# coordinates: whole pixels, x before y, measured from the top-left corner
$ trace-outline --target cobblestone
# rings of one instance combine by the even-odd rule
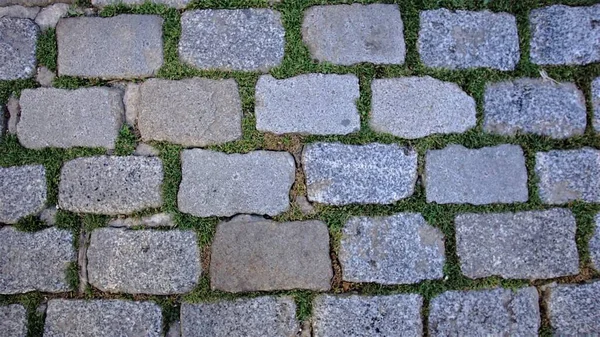
[[[17,304],[11,304],[13,305],[0,306],[0,335],[7,337],[26,337],[28,332],[27,323],[27,312],[25,308],[21,305]]]
[[[592,83],[591,93],[592,97],[593,113],[593,117],[592,121],[593,123],[593,127],[596,132],[600,132],[600,76],[599,78],[594,79]]]
[[[36,45],[39,34],[39,27],[32,21],[28,19],[3,17],[5,18],[0,18],[0,80],[12,80],[30,78],[35,74],[36,66]]]
[[[137,6],[142,5],[147,1],[143,0],[90,0],[93,6],[102,8],[108,6],[122,4],[130,6]],[[152,0],[151,3],[162,5],[163,4],[169,7],[173,7],[178,9],[182,9],[186,7],[192,0]]]
[[[40,30],[54,29],[60,19],[68,15],[70,5],[65,3],[56,3],[42,9],[35,19],[35,23],[42,29]]]
[[[45,168],[41,165],[27,165],[29,166],[0,167],[0,223],[15,224],[21,219],[27,216],[36,214],[44,209],[47,197],[46,173]]]
[[[0,7],[0,18],[6,17],[26,19],[34,20],[37,15],[40,11],[40,7],[26,7],[19,5],[11,5],[13,6]]]
[[[556,285],[552,286],[547,290],[546,299],[547,309],[554,335],[559,336],[595,336],[600,335],[600,280],[586,284],[568,285]]]
[[[593,266],[596,270],[600,271],[600,214],[597,214],[594,219],[594,232],[592,237],[589,242],[589,246],[590,258]]]

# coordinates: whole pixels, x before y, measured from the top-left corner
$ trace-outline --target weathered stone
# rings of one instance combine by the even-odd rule
[[[35,19],[36,24],[43,30],[55,28],[60,18],[67,16],[70,5],[63,3],[57,3],[42,9]]]
[[[524,202],[528,201],[527,174],[523,152],[519,146],[505,144],[497,146],[477,149],[468,149],[460,145],[452,144],[441,150],[431,150],[427,152],[424,177],[427,202],[435,202],[440,204],[457,203],[467,203],[478,205],[496,203],[505,203]]]
[[[383,336],[421,336],[423,332],[421,309],[423,302],[422,296],[415,294],[400,294],[387,296],[360,296],[356,295],[344,296],[320,295],[313,301],[313,337],[338,337],[353,336],[360,337]]]
[[[0,0],[0,7],[12,5],[20,5],[28,7],[37,6],[46,6],[50,5],[54,3],[68,3],[72,4],[75,3],[75,0]]]
[[[26,337],[28,329],[27,328],[27,311],[22,305],[16,304],[6,306],[0,306],[0,335],[7,337]]]
[[[51,87],[56,76],[54,72],[43,66],[37,68],[36,81],[43,87]]]
[[[181,325],[180,321],[175,321],[170,324],[169,328],[165,337],[182,337],[181,330]]]
[[[256,87],[256,128],[260,131],[271,132],[277,134],[294,133],[324,135],[333,134],[348,134],[360,130],[360,118],[355,101],[359,98],[359,86],[358,79],[355,75],[317,74],[306,74],[286,79],[278,80],[269,75],[261,76]]]
[[[513,70],[518,62],[520,57],[516,20],[513,15],[506,13],[495,13],[488,11],[451,11],[447,9],[439,9],[420,12],[420,26],[418,42],[418,47],[421,60],[428,67],[456,69],[478,68],[482,67],[503,70]]]
[[[406,50],[403,33],[403,22],[397,5],[375,4],[369,5],[353,4],[351,5],[317,6],[306,9],[302,26],[303,40],[310,50],[312,57],[320,61],[344,65],[350,65],[365,62],[380,64],[404,64]]]
[[[279,65],[283,61],[285,41],[284,37],[285,33],[279,12],[268,9],[251,9],[225,10],[203,10],[185,11],[182,16],[181,21],[182,30],[179,45],[179,58],[184,62],[201,69],[211,69],[266,72],[271,68]]]
[[[90,0],[93,6],[102,8],[106,6],[122,4],[126,5],[131,6],[143,5],[147,0]],[[167,6],[176,8],[181,9],[185,8],[192,0],[152,0],[148,2],[156,4],[163,4]]]
[[[0,19],[0,80],[12,80],[29,78],[34,75],[36,68],[36,48],[37,40],[40,31],[38,26],[32,21],[28,19],[14,18],[5,17]]]
[[[597,25],[600,20],[600,4],[592,6],[584,7],[570,7],[562,5],[556,5],[532,10],[529,15],[531,36],[530,43],[530,54],[531,62],[538,64],[551,65],[576,64],[587,64],[600,61],[600,30]]]
[[[570,285],[555,285],[548,288],[546,296],[547,311],[550,318],[550,322],[555,336],[596,336],[600,335],[600,281],[596,281],[588,284]]]
[[[600,213],[595,216],[595,222],[594,233],[592,237],[589,242],[589,248],[590,256],[592,264],[596,270],[600,271]]]
[[[591,90],[593,110],[593,126],[596,132],[600,132],[600,76],[592,82]]]
[[[2,143],[2,137],[5,135],[7,126],[6,123],[7,122],[6,120],[5,113],[6,115],[6,110],[5,106],[0,104],[0,143]]]
[[[372,81],[372,108],[369,122],[371,127],[374,131],[388,133],[399,137],[411,139],[419,138],[438,133],[462,133],[476,125],[476,107],[474,99],[468,95],[455,83],[445,82],[427,76],[425,77],[415,77],[376,79]]]
[[[124,95],[123,100],[125,108],[125,117],[126,123],[132,127],[137,127],[137,121],[139,113],[139,105],[141,94],[140,89],[141,85],[136,83],[127,83],[124,90]]]
[[[160,151],[154,147],[148,144],[144,143],[139,143],[141,144],[138,144],[135,150],[134,155],[141,156],[145,156],[149,157],[158,156],[160,153]]]
[[[44,208],[47,196],[46,173],[45,168],[41,165],[28,165],[30,166],[0,167],[0,223],[15,224],[21,218],[38,213]]]
[[[183,150],[182,157],[182,178],[178,195],[178,206],[180,211],[201,217],[214,216],[230,216],[241,213],[267,214],[274,216],[289,209],[289,191],[295,179],[295,163],[293,158],[288,152],[256,151],[245,154],[229,154],[199,149]]]
[[[302,196],[296,196],[295,201],[299,208],[303,215],[313,215],[317,212],[316,211],[315,207],[309,202],[306,196],[300,195]]]
[[[92,87],[72,90],[49,88],[27,89],[23,90],[20,100],[21,114],[17,129],[18,140],[24,147],[38,149],[49,147],[67,148],[80,146],[85,147],[102,147],[113,150],[122,124],[123,110],[122,93],[118,90],[105,87]]]
[[[19,121],[20,115],[21,109],[20,111],[19,99],[14,96],[10,96],[6,104],[6,108],[8,112],[9,117],[7,125],[7,129],[9,134],[17,134],[17,125]]]
[[[242,134],[242,112],[241,101],[236,81],[232,79],[222,80],[215,80],[199,78],[193,78],[176,81],[157,79],[149,79],[141,85],[140,107],[137,124],[144,141],[154,140],[170,142],[192,147],[198,147],[224,143],[241,138]]]
[[[94,17],[76,17],[59,20],[56,30],[58,45],[58,74],[62,75],[92,78],[98,77],[106,79],[119,78],[133,78],[148,77],[154,75],[163,64],[162,24],[164,19],[157,15],[120,15],[113,17],[106,18]]]
[[[316,202],[335,205],[343,205],[355,203],[362,204],[390,204],[413,194],[417,175],[417,154],[414,150],[401,147],[395,144],[388,145],[376,143],[361,146],[336,143],[314,143],[305,146],[302,157],[302,161],[306,177],[308,200]]]
[[[63,209],[74,212],[81,212],[113,215],[122,214],[127,214],[147,208],[160,207],[162,204],[161,187],[163,179],[163,169],[161,161],[157,158],[133,156],[120,157],[114,156],[100,156],[79,158],[67,162],[62,166],[59,188],[59,206]]]
[[[56,220],[58,212],[58,209],[54,206],[50,206],[42,211],[39,216],[40,220],[44,222],[47,226],[52,226],[56,225]]]
[[[124,218],[118,218],[110,221],[108,226],[113,227],[119,228],[124,227],[130,228],[137,227],[146,227],[150,228],[161,227],[175,227],[176,225],[171,214],[167,213],[160,213],[149,216],[138,218],[134,217]]]
[[[34,20],[37,15],[40,11],[40,7],[26,7],[19,5],[14,5],[12,6],[4,7],[0,7],[0,18],[5,17],[19,18],[26,19]]]

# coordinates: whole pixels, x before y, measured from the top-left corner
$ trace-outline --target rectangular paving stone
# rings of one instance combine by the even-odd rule
[[[459,258],[462,273],[470,278],[480,278],[492,276],[500,276],[504,278],[525,279],[543,279],[574,275],[579,274],[579,259],[575,237],[576,233],[576,221],[571,210],[557,208],[544,211],[532,211],[512,213],[466,214],[460,214],[455,218],[457,254]]]
[[[554,284],[549,287],[546,291],[545,296],[546,305],[552,331],[555,336],[600,336],[600,281],[596,281],[585,284],[575,284],[571,285],[565,284],[558,285]]]
[[[143,0],[91,0],[91,2],[94,7],[98,7],[102,8],[108,6],[122,4],[129,6],[135,6],[142,5],[147,1]],[[169,7],[173,7],[178,9],[182,9],[186,7],[192,0],[153,0],[148,2],[150,2],[154,4],[165,5]]]
[[[0,223],[14,224],[24,217],[38,213],[44,209],[47,198],[47,192],[46,171],[43,165],[25,165],[27,166],[0,167]]]
[[[0,306],[0,335],[7,337],[26,337],[28,332],[27,323],[27,312],[25,308],[21,305],[17,304],[11,304],[13,305]]]
[[[446,204],[453,203],[458,204],[467,203],[477,205],[496,203],[505,203],[524,202],[528,201],[527,174],[523,152],[519,146],[505,144],[497,146],[477,149],[468,149],[460,145],[452,144],[443,149],[427,151],[426,158],[424,179],[427,202],[435,202],[439,204]]]
[[[591,239],[590,238],[588,249],[589,249],[590,257],[593,267],[598,271],[600,271],[600,214],[597,214],[594,219],[595,226],[594,227],[594,233]]]
[[[15,5],[30,6],[28,7],[35,6],[47,6],[56,3],[67,3],[71,4],[75,3],[75,0],[0,0],[0,7],[4,6]]]
[[[58,55],[57,62],[59,75],[109,79],[120,78],[138,78],[154,76],[163,63],[162,29],[163,19],[157,15],[120,15],[108,18],[94,17],[78,17],[61,19],[56,28],[56,36],[58,44]]]
[[[278,80],[269,75],[260,76],[256,88],[256,102],[255,106],[256,118],[256,128],[260,131],[271,132],[277,134],[294,133],[324,135],[335,134],[344,135],[360,130],[360,118],[355,101],[359,98],[359,86],[358,79],[355,75],[319,74],[306,74],[286,79]]]
[[[596,132],[600,132],[600,77],[593,80],[591,87],[591,91],[593,111],[593,117],[592,121],[593,123],[593,127]]]
[[[0,80],[12,80],[30,78],[35,74],[37,61],[36,60],[36,47],[37,41],[40,31],[39,27],[30,19],[18,18],[4,17],[0,19],[0,44],[1,56],[0,67]]]

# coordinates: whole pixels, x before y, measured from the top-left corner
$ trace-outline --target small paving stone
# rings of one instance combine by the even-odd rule
[[[338,143],[314,143],[305,146],[302,157],[303,167],[305,171],[308,197],[310,201],[334,205],[343,205],[355,203],[362,204],[389,204],[412,195],[417,177],[417,155],[416,151],[393,144],[388,145],[376,143],[365,145],[346,145]]]
[[[20,111],[19,99],[13,95],[9,97],[8,101],[6,104],[6,108],[8,112],[9,117],[7,125],[7,129],[9,134],[17,134],[17,125],[19,121],[20,115],[21,109]]]
[[[54,72],[43,66],[37,68],[36,81],[43,87],[51,87],[56,76]]]
[[[420,26],[418,42],[418,49],[421,60],[427,67],[454,69],[478,68],[482,67],[503,70],[513,70],[518,62],[520,57],[516,20],[513,15],[506,13],[495,13],[488,11],[451,11],[447,9],[439,9],[420,12]]]
[[[129,228],[138,227],[146,227],[150,228],[161,227],[175,227],[176,225],[172,215],[168,213],[159,213],[153,215],[139,218],[135,217],[123,218],[118,218],[110,221],[108,225],[110,227],[114,227],[118,228],[125,227]]]
[[[199,149],[183,150],[182,157],[182,178],[178,195],[178,206],[180,211],[201,217],[216,216],[230,216],[241,213],[267,214],[274,216],[289,209],[289,191],[295,180],[295,163],[293,158],[288,152],[256,151],[245,154],[229,154]]]
[[[56,30],[56,35],[58,43],[58,75],[108,79],[119,78],[136,78],[153,76],[163,64],[162,28],[163,20],[159,15],[119,15],[114,17],[105,18],[95,17],[76,17],[59,20]]]
[[[296,306],[294,300],[290,297],[278,297],[265,296],[253,298],[197,304],[183,303],[181,307],[182,337],[218,337],[241,336],[253,337],[274,336],[296,336],[299,326],[296,316]]]
[[[329,254],[329,233],[325,224],[318,221],[288,222],[280,223],[254,216],[243,215],[238,216],[227,222],[222,222],[217,225],[215,237],[212,243],[211,261],[209,269],[212,289],[231,292],[264,291],[298,289],[309,289],[319,291],[326,291],[330,289],[330,281],[333,276],[332,266]]]
[[[34,20],[37,15],[40,11],[40,7],[26,7],[19,5],[12,5],[14,6],[0,7],[0,18],[5,17],[19,18],[26,19]]]
[[[36,66],[36,48],[37,40],[40,31],[38,26],[32,21],[28,19],[14,18],[5,17],[0,19],[0,80],[12,80],[30,78],[35,74]]]
[[[135,150],[134,155],[141,156],[148,156],[146,157],[158,156],[160,153],[160,151],[154,147],[148,144],[144,143],[139,143],[141,144],[138,144]]]
[[[574,275],[579,273],[579,258],[575,239],[576,231],[576,221],[571,210],[557,208],[544,211],[533,211],[512,213],[468,214],[460,214],[455,218],[457,254],[459,258],[462,273],[470,278],[480,278],[492,276],[500,276],[504,278],[525,279],[543,279]]]
[[[593,108],[593,126],[596,132],[600,132],[600,77],[597,77],[592,83],[591,91]]]
[[[25,308],[21,305],[17,304],[11,304],[13,305],[0,306],[0,335],[7,337],[26,337],[28,332],[27,323],[27,312]]]
[[[397,5],[375,4],[369,5],[353,4],[351,5],[316,6],[309,8],[305,13],[302,28],[303,40],[310,50],[312,57],[322,62],[345,65],[350,65],[365,62],[380,64],[403,64],[406,52],[401,15]]]
[[[133,6],[142,5],[147,1],[143,0],[90,0],[93,6],[102,8],[107,6],[114,5],[123,4],[129,6]],[[185,8],[192,0],[152,0],[151,3],[162,5],[163,4],[167,6],[172,7],[179,9]]]
[[[121,214],[128,214],[148,208],[156,208],[162,205],[161,187],[163,179],[163,169],[161,161],[157,158],[133,156],[99,156],[78,158],[65,163],[62,168],[59,186],[59,207],[68,211],[114,215]]]
[[[46,6],[50,5],[54,3],[68,3],[72,4],[75,3],[75,0],[0,0],[0,7],[2,7],[12,5],[21,5],[26,7],[41,6]]]
[[[596,270],[600,271],[600,213],[595,216],[595,222],[594,233],[592,237],[589,242],[589,247],[590,257],[593,265]]]
[[[43,30],[51,29],[55,28],[60,18],[67,16],[70,6],[69,4],[61,3],[57,3],[42,9],[35,19],[36,24]]]
[[[296,196],[295,201],[303,215],[312,215],[316,214],[316,210],[314,206],[308,201],[307,197],[302,195],[303,196]]]
[[[556,285],[549,288],[546,295],[547,311],[550,318],[550,323],[555,336],[596,336],[600,335],[600,281],[596,281],[588,284],[568,285]]]
[[[282,80],[278,80],[269,75],[261,76],[256,87],[256,128],[260,131],[272,132],[276,134],[293,133],[322,135],[335,134],[344,135],[360,130],[360,118],[356,104],[359,97],[359,86],[358,79],[355,75],[319,74],[306,74]]]
[[[175,321],[170,324],[169,328],[165,337],[180,337],[182,336],[181,331],[181,325],[180,321]]]
[[[27,216],[35,214],[43,210],[45,205],[47,196],[46,173],[44,166],[40,165],[27,165],[29,166],[0,167],[0,223],[15,224],[20,219]]]
[[[56,220],[58,212],[58,209],[54,206],[50,206],[45,209],[41,212],[39,217],[41,221],[42,221],[48,226],[52,226],[56,225]]]
[[[285,33],[279,12],[267,9],[211,10],[202,10],[184,11],[181,20],[181,36],[179,44],[179,58],[184,62],[201,69],[214,69],[234,71],[257,71],[266,72],[271,68],[279,65],[283,61],[285,41],[284,37]]]
[[[125,120],[128,125],[132,127],[137,127],[137,121],[140,109],[139,104],[141,97],[141,85],[136,83],[127,83],[124,90],[124,95],[123,100],[125,108]]]
[[[372,81],[372,109],[369,124],[374,131],[379,132],[389,133],[398,137],[412,139],[424,137],[434,134],[461,133],[466,131],[476,125],[476,107],[474,99],[468,95],[455,83],[445,82],[427,76],[425,77],[415,77],[376,79]]]
[[[523,152],[519,146],[505,144],[497,146],[477,149],[468,149],[460,145],[452,144],[441,150],[431,150],[427,152],[424,177],[427,202],[435,202],[439,204],[459,203],[467,203],[477,205],[496,203],[505,203],[524,202],[528,201],[527,174]]]

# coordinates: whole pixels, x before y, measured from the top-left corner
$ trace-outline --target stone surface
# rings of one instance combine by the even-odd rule
[[[455,83],[445,82],[427,76],[425,77],[412,77],[381,79],[375,79],[372,83],[372,107],[369,124],[374,131],[392,134],[398,137],[410,139],[425,137],[433,134],[462,133],[476,125],[476,107],[474,99],[468,95]]]
[[[137,227],[146,227],[150,228],[161,227],[175,227],[176,225],[172,215],[168,213],[159,213],[154,215],[138,218],[139,217],[120,218],[114,219],[109,222],[108,226],[117,228],[126,227],[130,228]]]
[[[277,134],[294,133],[324,135],[333,134],[348,134],[360,130],[360,118],[356,104],[359,97],[359,86],[358,79],[355,75],[319,74],[307,74],[285,79],[278,80],[269,75],[260,76],[256,88],[256,128],[260,131],[271,132]]]
[[[342,271],[342,280],[349,282],[373,282],[383,284],[411,284],[430,279],[439,279],[443,277],[443,269],[445,261],[444,248],[444,237],[440,230],[428,225],[420,213],[401,213],[387,217],[352,217],[344,226],[338,256]]]
[[[35,214],[43,210],[45,205],[47,196],[46,173],[45,168],[41,165],[29,165],[27,166],[0,167],[0,223],[15,224],[20,219],[27,216]]]
[[[231,221],[219,223],[211,246],[210,277],[212,289],[233,292],[262,291],[297,289],[309,289],[319,291],[326,291],[330,289],[330,281],[333,275],[329,252],[329,233],[325,224],[318,221],[290,222],[279,223],[259,217],[244,215],[233,218]]]
[[[401,15],[397,5],[374,4],[370,5],[354,4],[350,5],[318,6],[309,8],[305,13],[302,28],[303,41],[308,47],[313,58],[317,59],[318,61],[344,65],[350,65],[365,62],[380,64],[403,64],[406,52]]]
[[[420,25],[418,43],[418,48],[421,60],[428,67],[456,69],[478,68],[482,67],[503,70],[513,70],[520,59],[519,42],[515,17],[507,13],[495,13],[488,11],[451,11],[447,9],[420,11]]]
[[[67,15],[69,10],[70,5],[63,3],[57,3],[42,9],[35,19],[36,24],[43,30],[55,28],[59,20]]]
[[[568,285],[555,285],[548,288],[546,295],[547,312],[550,318],[550,323],[555,336],[596,336],[600,335],[600,281],[596,281],[588,284]]]
[[[13,305],[0,306],[0,335],[7,337],[26,337],[28,329],[27,328],[27,311],[22,305],[18,304],[11,304]]]
[[[124,90],[124,94],[123,101],[125,109],[125,117],[126,123],[132,127],[137,127],[137,121],[140,109],[139,104],[141,97],[141,85],[136,83],[127,83]]]
[[[21,114],[17,129],[18,140],[24,147],[38,149],[49,147],[67,148],[76,147],[101,147],[113,150],[123,122],[123,110],[122,94],[119,90],[103,87],[91,87],[72,90],[49,88],[27,89],[23,90],[20,100]]]
[[[40,11],[40,7],[26,7],[19,5],[15,5],[11,6],[5,7],[0,7],[0,18],[7,17],[27,19],[34,20],[37,15]]]
[[[141,144],[138,144],[134,152],[134,155],[152,157],[160,155],[160,151],[154,147],[148,144],[144,143],[139,143]]]
[[[181,61],[201,69],[211,69],[266,72],[271,68],[279,65],[283,61],[285,41],[284,37],[285,33],[279,12],[268,9],[250,9],[226,10],[200,10],[184,11],[181,20],[182,33],[179,42],[179,56]]]
[[[39,34],[39,27],[32,21],[28,19],[14,18],[5,17],[0,19],[0,80],[12,80],[29,78],[34,75],[36,67],[36,45]]]
[[[300,328],[296,317],[296,306],[292,297],[278,297],[264,296],[230,301],[223,301],[212,303],[202,303],[196,304],[182,303],[181,310],[182,337],[220,337],[239,336],[256,337],[277,336],[294,337]]]
[[[172,322],[169,326],[169,328],[165,337],[180,337],[182,336],[181,331],[181,325],[180,321],[174,321],[176,322]]]
[[[600,271],[600,214],[595,215],[594,223],[595,221],[594,233],[592,237],[589,242],[589,248],[590,258],[593,266],[596,270]]]
[[[0,104],[0,145],[2,142],[2,137],[6,134],[7,122],[5,115],[6,114],[6,110],[5,106]]]
[[[365,145],[346,145],[338,143],[314,143],[305,146],[302,156],[302,162],[306,177],[307,193],[310,201],[334,205],[343,205],[355,203],[362,204],[389,204],[412,195],[417,177],[417,155],[416,151],[393,144],[388,145],[376,143]]]
[[[596,132],[600,132],[600,76],[592,82],[591,90],[593,110],[593,117],[592,121],[593,123],[593,127]]]
[[[597,25],[600,20],[600,4],[584,7],[570,7],[562,5],[550,6],[532,10],[529,15],[531,36],[530,43],[530,61],[537,64],[552,65],[575,64],[587,64],[600,61],[600,30]]]
[[[137,124],[144,141],[156,140],[179,144],[192,147],[199,147],[223,143],[241,138],[242,134],[242,112],[241,101],[236,81],[232,79],[222,80],[215,80],[199,78],[193,78],[176,81],[157,79],[149,79],[141,85],[140,103]]]
[[[75,3],[75,0],[0,0],[0,7],[2,7],[12,5],[20,5],[28,7],[37,6],[46,6],[50,5],[54,3],[69,3],[71,4]]]
[[[289,209],[289,191],[295,179],[295,163],[293,158],[288,152],[256,151],[245,154],[230,154],[198,149],[182,151],[182,179],[178,194],[178,206],[180,211],[201,217],[216,216],[230,216],[241,213],[267,214],[274,216]]]
[[[505,203],[524,202],[528,201],[527,174],[523,152],[519,146],[505,144],[497,146],[477,149],[468,149],[460,145],[452,144],[441,150],[429,150],[426,155],[424,180],[427,202],[435,202],[439,204],[457,203],[467,203],[477,205],[496,203]]]
[[[90,0],[93,6],[102,8],[106,6],[121,4],[132,6],[142,5],[147,1],[143,0]],[[185,8],[192,0],[152,0],[151,3],[158,4],[163,4],[167,6],[176,8],[181,9]]]
[[[296,196],[295,201],[299,208],[303,215],[312,215],[316,214],[316,210],[314,206],[309,202],[306,196],[300,195],[302,196]]]
[[[52,226],[56,225],[56,221],[58,210],[56,206],[50,206],[42,211],[39,216],[40,220],[44,222],[47,226]]]
[[[37,68],[36,81],[43,87],[51,87],[56,76],[54,72],[43,66]]]
[[[19,99],[12,95],[11,95],[8,100],[6,104],[6,108],[8,112],[9,117],[7,125],[7,129],[9,134],[17,134],[17,125],[19,121],[20,115],[21,109],[20,111]]]
[[[423,332],[421,309],[423,302],[422,296],[415,294],[401,294],[386,296],[360,296],[356,295],[344,296],[321,295],[315,298],[313,305],[313,337],[344,337],[348,336],[361,337],[408,336],[421,336]]]
[[[162,17],[155,15],[120,15],[108,18],[92,17],[75,17],[60,20],[55,31],[58,43],[58,75],[109,79],[118,78],[136,78],[153,76],[163,64]]]
[[[163,179],[163,169],[161,161],[157,158],[153,158],[134,156],[99,156],[78,158],[67,162],[62,167],[59,186],[59,206],[67,211],[114,215],[131,213],[148,208],[156,208],[162,205],[161,187]]]

